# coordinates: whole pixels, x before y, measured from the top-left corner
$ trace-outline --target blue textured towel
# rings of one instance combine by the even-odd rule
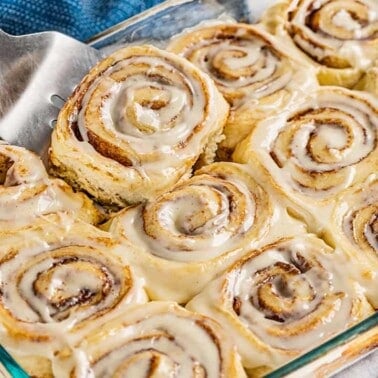
[[[146,9],[163,1],[164,0],[81,0],[0,0],[0,28],[9,33],[17,35],[41,31],[51,30],[60,31],[81,40],[85,40],[97,33]]]

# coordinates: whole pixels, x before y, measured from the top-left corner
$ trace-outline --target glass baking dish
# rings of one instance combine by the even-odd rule
[[[125,45],[149,43],[159,47],[164,48],[170,38],[186,29],[208,21],[236,21],[253,23],[257,21],[265,9],[276,2],[276,0],[171,0],[117,25],[92,38],[88,43],[94,47],[109,53]],[[334,372],[352,363],[366,355],[378,346],[378,312],[368,318],[331,339],[267,375],[266,378],[277,378],[287,376],[304,378],[311,371],[315,372],[320,366],[325,365],[330,366],[327,374]],[[352,345],[363,341],[364,348],[354,355],[348,348]]]
[[[91,38],[87,43],[107,54],[125,45],[149,43],[159,47],[164,47],[172,36],[181,32],[186,29],[207,21],[227,21],[256,22],[264,10],[276,0],[169,0],[147,11],[129,19]],[[319,346],[266,375],[265,378],[293,377],[322,376],[331,374],[365,356],[378,347],[378,311],[365,320],[341,333]],[[0,376],[7,376],[4,369],[13,377],[20,378],[28,376],[4,349],[0,347]],[[352,345],[364,345],[354,354]]]

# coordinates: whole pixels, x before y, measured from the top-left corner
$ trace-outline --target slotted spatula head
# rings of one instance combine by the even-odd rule
[[[10,143],[25,147],[41,154],[45,151],[53,127],[60,109],[64,102],[88,71],[102,56],[100,52],[76,40],[56,32],[46,32],[22,36],[12,36],[0,31],[0,137]]]

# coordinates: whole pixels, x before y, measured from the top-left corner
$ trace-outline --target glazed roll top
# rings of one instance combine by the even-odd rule
[[[120,230],[131,242],[141,246],[145,245],[151,253],[166,260],[186,262],[206,261],[221,255],[226,252],[234,250],[253,237],[257,239],[261,237],[266,233],[273,210],[267,193],[253,179],[249,171],[241,165],[229,163],[214,163],[196,172],[195,176],[173,190],[159,197],[154,201],[138,208],[133,208],[124,212],[119,222]]]
[[[284,239],[254,252],[234,265],[226,274],[211,284],[188,304],[188,308],[212,316],[220,321],[235,338],[245,366],[254,369],[265,367],[273,368],[296,355],[310,349],[371,313],[372,309],[361,293],[361,288],[347,275],[345,267],[349,263],[347,257],[338,251],[333,251],[321,240],[310,235]]]
[[[55,351],[73,340],[69,333],[73,330],[90,330],[96,328],[99,324],[131,304],[145,302],[147,298],[143,288],[143,281],[136,277],[132,269],[122,257],[117,245],[108,234],[80,221],[76,221],[67,216],[64,222],[61,216],[50,215],[23,230],[22,234],[10,233],[3,239],[0,248],[1,292],[0,316],[2,344],[17,355],[24,356],[40,356],[50,359]]]
[[[50,158],[56,173],[90,193],[99,201],[109,205],[121,206],[151,198],[170,187],[189,171],[200,156],[205,163],[211,160],[228,113],[228,106],[209,78],[184,59],[150,46],[136,46],[120,50],[98,63],[84,79],[60,113],[56,129],[53,134]]]
[[[272,36],[254,26],[243,24],[221,24],[208,27],[200,28],[191,32],[185,32],[173,40],[168,47],[168,49],[183,56],[209,75],[215,82],[217,86],[231,104],[235,104],[246,98],[262,98],[273,94],[288,86],[295,75],[295,70],[298,70],[298,65],[285,54]],[[306,79],[303,74],[302,85]]]
[[[319,63],[332,68],[347,68],[357,66],[364,68],[370,64],[373,59],[378,57],[378,3],[373,0],[346,0],[328,1],[302,0],[294,3],[289,11],[287,29],[296,45],[309,56]]]
[[[101,218],[100,214],[89,199],[81,193],[74,193],[70,187],[63,181],[49,178],[45,168],[41,160],[38,156],[24,148],[1,143],[0,146],[0,234],[9,228],[16,227],[29,222],[34,218],[53,213],[68,212],[90,223],[95,223],[99,222]]]
[[[371,155],[377,158],[377,139],[378,120],[376,116],[376,108],[367,101],[352,94],[336,90],[321,90],[317,99],[317,104],[304,110],[305,106],[297,112],[290,115],[284,129],[280,130],[270,153],[277,165],[292,172],[293,184],[304,191],[317,192],[320,196],[325,197],[340,186],[347,184],[354,172],[351,168]],[[316,177],[323,176],[318,180],[312,180],[311,175]],[[340,177],[339,171],[344,171],[344,177]],[[328,179],[324,181],[324,175]]]
[[[249,328],[262,339],[273,347],[298,350],[312,348],[312,343],[324,333],[330,333],[338,327],[342,327],[351,322],[351,318],[360,313],[353,314],[353,291],[349,285],[343,286],[348,280],[339,273],[333,275],[332,259],[322,263],[316,255],[318,251],[316,246],[305,245],[299,241],[299,243],[292,242],[287,244],[283,243],[270,249],[263,255],[258,256],[244,264],[235,276],[233,308],[243,323],[248,324]],[[306,329],[306,335],[297,331]],[[334,322],[326,322],[325,318],[331,320],[331,316]],[[322,333],[317,327],[322,323]],[[309,253],[310,257],[304,255],[304,250]],[[247,281],[246,277],[253,277]]]
[[[57,370],[63,376],[81,376],[84,372],[94,377],[119,377],[124,376],[137,377],[210,377],[245,377],[240,361],[235,349],[228,336],[216,322],[211,319],[188,311],[171,302],[154,302],[139,307],[135,307],[119,318],[106,325],[103,329],[88,336],[78,345],[76,350],[68,357],[63,355]],[[72,364],[71,374],[69,374]]]
[[[289,110],[274,118],[261,122],[246,140],[239,145],[234,154],[234,160],[242,162],[249,162],[252,166],[255,158],[268,169],[274,185],[286,193],[291,199],[310,211],[322,221],[322,207],[333,202],[337,196],[350,186],[362,182],[373,171],[377,171],[378,161],[378,104],[376,99],[360,92],[334,87],[322,87]]]
[[[262,21],[271,30],[281,38],[283,43],[294,46],[308,61],[313,63],[318,68],[318,78],[321,84],[351,87],[356,83],[366,69],[373,65],[378,57],[378,3],[374,0],[339,0],[335,1],[323,0],[289,0],[279,2],[267,11]]]

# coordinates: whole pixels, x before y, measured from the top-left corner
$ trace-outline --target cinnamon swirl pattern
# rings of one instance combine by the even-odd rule
[[[22,233],[15,233],[2,240],[0,247],[0,321],[1,325],[0,336],[3,345],[23,361],[23,358],[52,359],[55,352],[67,344],[74,341],[73,331],[78,334],[82,331],[91,331],[103,322],[134,303],[143,303],[147,300],[142,281],[134,275],[133,271],[123,258],[118,246],[108,234],[80,221],[75,221],[67,215],[64,223],[58,215],[51,215],[35,223]]]
[[[324,0],[295,0],[293,1],[281,1],[268,12],[263,22],[276,34],[284,38],[285,43],[291,41],[296,48],[302,52],[304,56],[318,68],[318,78],[321,83],[328,85],[332,84],[350,87],[354,85],[361,75],[378,57],[378,3],[374,0],[340,0],[336,1]]]
[[[378,170],[378,100],[360,92],[334,87],[323,87],[311,94],[294,108],[283,113],[276,117],[259,123],[255,130],[237,148],[233,156],[234,160],[240,162],[249,162],[252,166],[256,160],[266,167],[272,180],[272,185],[283,192],[295,202],[318,217],[319,222],[323,222],[322,208],[331,204],[346,188],[364,181],[370,173]]]
[[[327,238],[330,242],[339,246],[345,250],[345,252],[352,256],[355,262],[361,264],[361,269],[356,277],[366,290],[366,295],[376,308],[378,308],[378,295],[377,291],[378,279],[377,275],[378,269],[378,174],[372,174],[363,184],[346,192],[338,201],[332,213],[332,217],[329,223]]]
[[[87,336],[76,348],[72,354],[67,356],[63,353],[60,363],[55,366],[56,371],[63,377],[82,376],[85,371],[85,376],[102,377],[202,377],[216,378],[221,377],[246,377],[235,349],[228,336],[216,322],[209,318],[188,311],[171,302],[154,302],[148,304],[135,307],[117,319],[109,323],[99,331]]]
[[[328,338],[367,316],[373,312],[372,308],[361,294],[361,289],[346,273],[353,267],[344,268],[350,263],[345,255],[337,250],[333,250],[322,241],[311,235],[306,235],[293,238],[286,238],[251,253],[232,267],[222,276],[213,282],[186,306],[190,309],[211,316],[219,321],[233,337],[237,344],[238,350],[242,357],[244,366],[252,372],[270,370],[299,354],[314,347]]]
[[[304,92],[317,85],[315,72],[294,59],[289,58],[272,36],[257,27],[244,24],[231,24],[227,23],[197,29],[189,33],[185,32],[170,43],[168,49],[183,56],[209,75],[214,81],[218,88],[233,107],[230,118],[227,123],[224,131],[226,138],[220,144],[219,154],[222,159],[228,159],[233,149],[237,143],[247,136],[257,121],[280,108],[284,108],[301,97]]]
[[[156,299],[173,300],[184,303],[197,293],[212,279],[243,254],[246,249],[287,234],[294,234],[305,231],[303,225],[289,216],[279,198],[264,188],[256,181],[258,170],[253,171],[244,166],[232,163],[214,163],[201,169],[189,180],[151,202],[121,211],[108,225],[109,231],[122,241],[138,246],[141,250],[130,249],[127,253],[128,260],[141,271],[146,280],[146,287],[151,298]]]
[[[9,228],[16,227],[29,222],[34,218],[48,214],[60,212],[68,212],[89,223],[98,223],[101,218],[99,211],[95,208],[91,201],[82,193],[74,193],[70,187],[63,180],[49,178],[42,162],[38,156],[31,152],[23,148],[10,145],[4,143],[0,143],[0,235]]]
[[[217,143],[221,138],[222,130],[228,114],[228,105],[209,78],[186,60],[175,55],[150,46],[134,46],[117,51],[96,65],[83,80],[60,113],[52,138],[50,157],[54,172],[73,185],[85,190],[103,204],[121,207],[127,204],[140,202],[166,190],[186,175],[199,158],[201,163],[209,163],[214,156]]]

